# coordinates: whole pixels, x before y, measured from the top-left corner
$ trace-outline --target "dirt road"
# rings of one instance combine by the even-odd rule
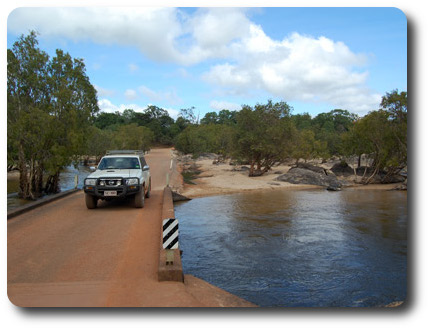
[[[166,175],[170,168],[170,149],[154,149],[146,157],[152,175],[152,192],[143,209],[133,208],[133,201],[99,202],[97,209],[89,210],[85,207],[84,196],[82,191],[23,214],[8,221],[8,297],[15,305],[22,306],[134,306],[166,306],[186,306],[190,307],[226,305],[221,299],[208,299],[208,295],[219,296],[219,290],[190,276],[186,276],[185,283],[177,282],[158,282],[157,276],[161,229],[162,190],[166,183]]]

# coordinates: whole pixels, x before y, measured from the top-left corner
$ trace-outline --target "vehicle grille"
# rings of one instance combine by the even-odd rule
[[[98,184],[99,188],[104,188],[102,187],[110,188],[114,188],[123,185],[123,181],[122,178],[106,178],[104,179],[102,178],[98,180]]]

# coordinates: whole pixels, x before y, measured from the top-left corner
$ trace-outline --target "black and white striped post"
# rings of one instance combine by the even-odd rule
[[[166,251],[166,265],[173,264],[174,260],[174,249],[178,249],[179,245],[179,224],[178,219],[173,218],[163,220],[163,247]]]

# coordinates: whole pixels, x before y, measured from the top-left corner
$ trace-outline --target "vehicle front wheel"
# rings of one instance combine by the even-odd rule
[[[145,194],[144,187],[142,187],[140,191],[135,195],[135,207],[138,208],[143,208],[144,206]]]
[[[97,198],[94,196],[87,194],[85,194],[85,199],[86,205],[88,209],[93,209],[97,207]]]

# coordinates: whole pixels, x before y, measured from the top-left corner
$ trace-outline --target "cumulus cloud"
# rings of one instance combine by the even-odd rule
[[[372,93],[365,85],[369,74],[362,69],[366,63],[366,56],[362,54],[354,54],[343,42],[335,42],[327,38],[306,36],[294,33],[281,41],[275,41],[267,37],[261,27],[251,24],[249,36],[243,39],[235,45],[242,55],[237,57],[232,61],[214,65],[202,75],[204,80],[216,86],[228,89],[230,94],[232,90],[237,94],[242,94],[249,90],[258,89],[263,90],[274,96],[283,98],[288,101],[324,102],[356,112],[368,111],[378,105],[381,96],[376,93]]]
[[[118,112],[122,113],[123,111],[127,109],[131,109],[137,112],[142,112],[146,110],[151,104],[150,104],[143,106],[136,104],[130,103],[132,104],[124,104],[116,105],[112,103],[109,99],[100,99],[98,102],[99,107],[101,112],[113,113]],[[172,108],[162,108],[165,110],[170,114],[168,115],[174,119],[176,119],[177,118],[180,112],[179,110]]]
[[[106,89],[100,86],[96,85],[94,85],[94,87],[96,90],[99,97],[109,97],[115,95],[116,92],[114,90]]]
[[[291,33],[282,40],[274,40],[265,33],[262,27],[252,22],[244,8],[202,8],[192,12],[170,7],[155,8],[151,7],[125,8],[115,7],[53,8],[18,8],[9,15],[8,30],[15,33],[26,33],[30,28],[39,31],[43,37],[61,37],[76,41],[89,40],[100,44],[133,46],[138,48],[145,56],[153,60],[178,64],[182,66],[191,66],[207,61],[212,66],[201,76],[205,81],[232,94],[242,95],[251,90],[260,90],[289,101],[323,102],[352,111],[368,111],[378,107],[381,95],[371,91],[367,86],[368,73],[365,69],[366,55],[353,53],[344,42],[331,40],[323,36],[308,36],[297,33]],[[173,90],[166,92],[152,90],[143,85],[138,91],[153,101],[167,100],[171,104],[177,104],[181,100]],[[128,69],[132,71],[138,68],[131,64]]]
[[[210,107],[213,109],[217,111],[224,110],[229,110],[233,111],[235,110],[239,110],[243,107],[242,106],[238,104],[225,101],[218,101],[214,100],[210,102]]]
[[[120,113],[127,109],[131,109],[137,112],[140,111],[140,112],[145,110],[146,108],[147,110],[147,106],[143,106],[136,104],[131,103],[129,104],[123,104],[117,105],[113,104],[110,100],[106,99],[102,99],[98,101],[98,104],[101,112],[106,112],[111,113],[120,112]]]

